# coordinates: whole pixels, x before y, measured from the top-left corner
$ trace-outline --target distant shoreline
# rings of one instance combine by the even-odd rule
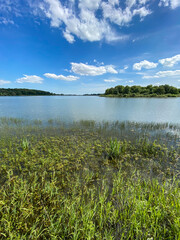
[[[180,97],[180,89],[177,88],[166,84],[164,85],[154,86],[152,85],[148,85],[144,87],[135,85],[133,86],[126,86],[120,85],[107,89],[106,89],[105,93],[100,96],[106,97],[110,97],[127,98],[140,98],[144,97],[149,98],[163,98],[176,97]]]
[[[127,96],[110,95],[102,95],[104,94],[100,95],[100,97],[115,98],[175,98],[180,97],[180,93],[179,95],[172,95],[174,94],[170,95],[159,95],[155,96],[149,95],[132,96],[131,95]]]
[[[125,96],[109,95],[100,94],[98,95],[78,95],[72,94],[74,95],[68,94],[53,94],[51,95],[0,95],[0,97],[43,97],[48,96],[53,97],[53,96],[70,97],[97,97],[114,98],[127,98],[125,99],[130,98],[176,98],[180,97],[180,95],[173,95],[169,96],[165,95],[166,96],[161,95],[157,96],[142,96],[144,95],[138,96]]]
[[[17,88],[12,89],[14,88],[7,88],[9,89],[4,88],[0,88],[0,96],[52,96],[56,94],[46,91],[39,90],[33,89]]]

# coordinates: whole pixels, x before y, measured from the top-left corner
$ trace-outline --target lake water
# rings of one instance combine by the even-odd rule
[[[29,119],[31,120],[36,119],[42,120],[57,119],[68,122],[82,120],[109,121],[122,121],[126,120],[140,122],[161,122],[180,123],[180,98],[112,98],[81,96],[37,96],[33,97],[30,96],[26,97],[0,97],[0,117],[9,117]]]

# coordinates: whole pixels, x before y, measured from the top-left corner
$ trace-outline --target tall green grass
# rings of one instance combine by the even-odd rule
[[[102,239],[130,239],[159,240],[180,239],[180,163],[179,126],[164,124],[145,124],[125,122],[107,123],[101,123],[82,121],[67,125],[59,121],[54,120],[47,123],[4,119],[0,123],[0,218],[0,239]]]

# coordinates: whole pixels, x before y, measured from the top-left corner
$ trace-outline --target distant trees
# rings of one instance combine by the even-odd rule
[[[139,97],[143,96],[150,97],[163,96],[167,97],[180,96],[180,89],[170,86],[166,84],[167,85],[163,85],[157,86],[149,85],[145,87],[137,86],[125,86],[119,85],[113,88],[106,89],[104,96],[105,95],[109,95],[123,97]]]
[[[17,88],[13,89],[7,88],[9,89],[1,88],[0,89],[0,96],[35,96],[44,95],[42,96],[51,95],[55,95],[55,94],[45,91],[40,90],[28,89],[19,89]]]

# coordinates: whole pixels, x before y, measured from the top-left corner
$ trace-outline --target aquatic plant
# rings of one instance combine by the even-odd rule
[[[28,140],[27,139],[23,139],[22,142],[22,147],[25,151],[26,150],[28,149],[30,144]]]
[[[170,125],[174,132],[167,133],[169,125],[123,122],[108,123],[84,122],[67,125],[55,120],[45,123],[38,124],[29,121],[17,125],[7,119],[2,119],[0,132],[0,239],[107,239],[140,239],[145,240],[149,239],[160,240],[168,239],[176,240],[180,239],[180,178],[180,163],[179,126]]]

